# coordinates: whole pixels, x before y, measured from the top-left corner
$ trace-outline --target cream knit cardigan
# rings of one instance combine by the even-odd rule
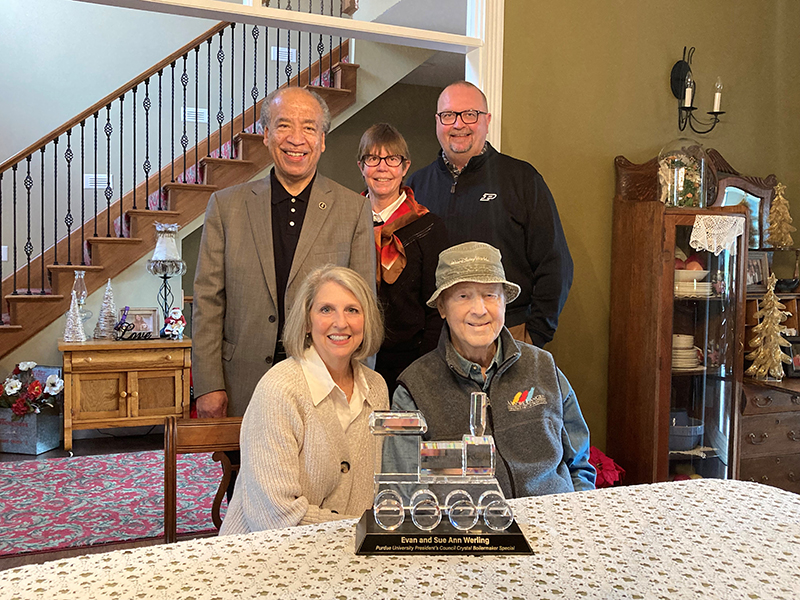
[[[315,408],[300,362],[290,357],[271,368],[258,383],[243,419],[240,437],[241,466],[233,496],[220,531],[220,535],[243,533],[359,516],[373,504],[373,482],[375,442],[369,431],[368,420],[372,410],[389,410],[388,389],[382,376],[361,365],[369,389],[362,412],[350,425],[345,435],[333,404],[327,398]]]

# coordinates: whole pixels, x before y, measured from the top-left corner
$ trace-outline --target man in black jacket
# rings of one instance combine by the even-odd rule
[[[407,183],[431,211],[442,218],[447,228],[451,245],[474,240],[487,243],[501,250],[508,278],[523,288],[519,298],[507,306],[506,324],[516,339],[542,347],[552,339],[572,282],[573,265],[554,200],[542,177],[532,165],[496,151],[485,139],[491,118],[484,93],[471,83],[460,81],[447,86],[438,99],[435,130],[443,151],[436,161],[414,173]]]

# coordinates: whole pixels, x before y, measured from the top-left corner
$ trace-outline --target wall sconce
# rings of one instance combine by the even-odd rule
[[[704,122],[695,117],[694,112],[697,108],[693,106],[695,95],[695,82],[692,75],[691,64],[695,47],[688,49],[684,47],[683,59],[675,63],[672,69],[670,81],[673,95],[679,100],[678,113],[678,125],[680,131],[684,131],[687,125],[697,134],[706,134],[713,130],[719,120],[719,116],[726,113],[720,110],[721,102],[722,81],[718,76],[715,87],[713,110],[708,112],[711,117],[711,122]]]
[[[169,284],[170,277],[183,275],[186,271],[186,263],[181,259],[176,240],[176,235],[179,228],[178,224],[169,224],[155,223],[157,239],[156,246],[152,259],[148,260],[146,267],[148,272],[162,278],[162,283],[158,295],[158,302],[163,314],[162,323],[165,323],[175,299]]]

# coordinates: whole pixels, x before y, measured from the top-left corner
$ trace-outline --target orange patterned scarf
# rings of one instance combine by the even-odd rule
[[[413,192],[409,187],[404,187],[400,190],[406,192],[406,199],[395,211],[385,223],[374,226],[374,231],[376,246],[377,258],[376,281],[379,290],[382,281],[391,284],[396,282],[407,263],[405,252],[402,243],[394,233],[403,227],[413,222],[430,211],[415,201]]]

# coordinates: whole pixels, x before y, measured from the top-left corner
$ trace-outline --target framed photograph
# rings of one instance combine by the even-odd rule
[[[765,292],[767,280],[769,276],[769,264],[767,252],[755,251],[750,251],[747,258],[746,273],[746,290],[748,293],[755,292]]]
[[[793,359],[791,363],[784,366],[786,376],[796,378],[800,377],[800,337],[786,337],[787,341],[790,341],[791,347],[782,349]]]
[[[131,333],[142,333],[147,332],[152,333],[154,337],[158,337],[159,329],[159,317],[157,308],[130,308],[127,313],[126,322],[134,324]],[[125,309],[118,310],[118,320],[122,318]]]

